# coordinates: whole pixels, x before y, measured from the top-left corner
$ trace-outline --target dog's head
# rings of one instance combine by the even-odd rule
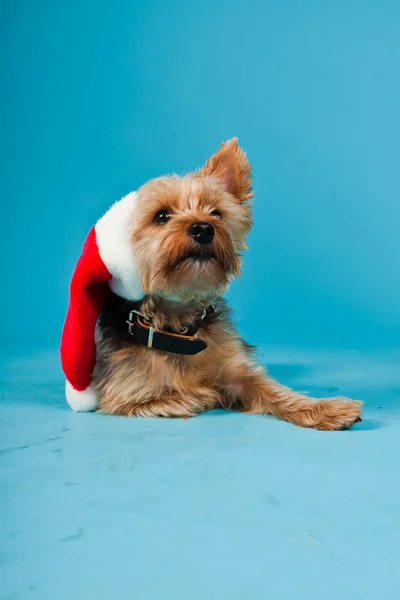
[[[194,297],[209,297],[222,293],[232,278],[240,274],[241,253],[246,247],[245,237],[251,226],[251,166],[235,138],[222,145],[200,170],[182,177],[174,176],[161,177],[148,182],[139,189],[132,240],[144,292],[182,300]]]

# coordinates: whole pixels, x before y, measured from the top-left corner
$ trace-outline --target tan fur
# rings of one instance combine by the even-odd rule
[[[251,226],[250,201],[252,197],[250,164],[234,138],[223,144],[200,171],[183,177],[162,177],[146,183],[140,190],[132,242],[141,275],[142,286],[146,294],[141,310],[157,329],[172,327],[175,332],[182,332],[182,324],[192,321],[203,308],[215,303],[215,317],[206,320],[197,335],[208,344],[207,349],[195,356],[183,356],[159,351],[124,341],[111,331],[105,331],[99,344],[95,380],[100,393],[100,410],[107,413],[136,416],[190,417],[210,408],[220,407],[251,413],[271,414],[301,426],[327,430],[347,428],[360,418],[361,402],[339,398],[316,400],[290,390],[269,378],[265,370],[255,362],[249,349],[236,332],[227,315],[221,296],[232,278],[240,273],[240,254],[246,248],[245,237]],[[190,224],[200,220],[212,223],[216,232],[212,247],[216,257],[202,262],[185,257],[197,249],[186,232]],[[168,210],[171,216],[169,223],[160,226],[153,221],[158,210]],[[221,216],[211,215],[214,210],[220,211]]]
[[[251,169],[250,164],[243,150],[239,147],[237,138],[233,138],[227,142],[222,143],[218,151],[208,159],[204,167],[200,169],[200,173],[205,176],[210,175],[223,182],[227,190],[242,203],[252,200],[253,194],[251,183]]]

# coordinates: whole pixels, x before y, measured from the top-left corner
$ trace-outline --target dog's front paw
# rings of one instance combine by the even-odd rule
[[[362,420],[360,417],[363,403],[357,400],[353,400],[346,398],[330,398],[319,400],[316,404],[314,411],[314,423],[310,426],[321,430],[341,430],[349,428],[355,423]]]

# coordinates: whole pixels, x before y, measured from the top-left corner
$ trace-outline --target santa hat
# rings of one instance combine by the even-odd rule
[[[118,202],[114,204],[89,232],[71,280],[69,305],[61,339],[61,360],[66,379],[66,399],[74,411],[91,411],[96,409],[98,397],[96,390],[91,386],[92,376],[96,361],[95,331],[97,319],[102,311],[111,291],[130,301],[140,300],[143,296],[131,241],[134,213],[137,197],[136,192],[132,192]]]

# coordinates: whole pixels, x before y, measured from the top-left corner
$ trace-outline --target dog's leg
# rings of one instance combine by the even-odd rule
[[[230,364],[221,375],[218,387],[221,394],[221,402],[224,407],[255,414],[270,414],[299,426],[308,427],[323,430],[334,430],[345,429],[351,426],[360,419],[362,402],[345,398],[334,398],[314,399],[293,391],[269,378],[262,367],[254,364],[244,356],[243,359]]]
[[[215,407],[219,400],[219,395],[215,390],[207,388],[194,389],[189,392],[172,390],[167,390],[156,397],[148,396],[135,402],[135,399],[127,399],[120,396],[102,395],[100,405],[100,412],[125,416],[189,418],[211,408]]]

